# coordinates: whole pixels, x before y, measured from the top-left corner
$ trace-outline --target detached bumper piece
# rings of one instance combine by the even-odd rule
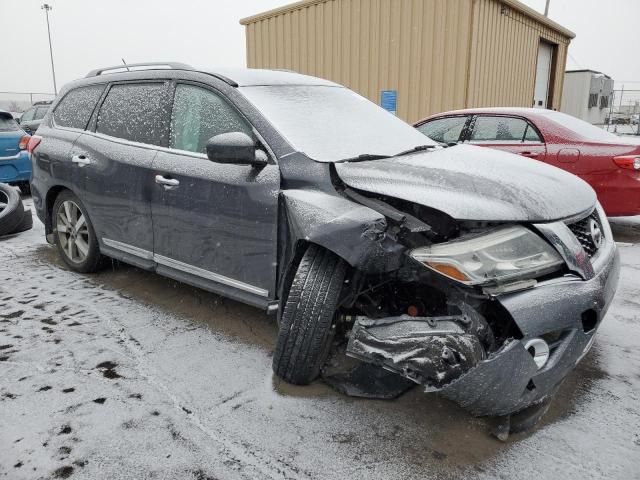
[[[464,315],[433,317],[415,317],[403,316],[374,319],[366,317],[356,317],[347,347],[347,355],[363,361],[372,363],[427,387],[427,390],[436,390],[460,377],[485,359],[485,352],[476,333],[472,331],[470,319]]]

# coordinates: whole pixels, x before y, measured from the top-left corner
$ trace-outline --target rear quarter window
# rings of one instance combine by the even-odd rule
[[[57,106],[53,115],[56,125],[64,127],[82,129],[86,128],[92,113],[104,89],[104,85],[95,85],[91,86],[77,88],[67,93]]]

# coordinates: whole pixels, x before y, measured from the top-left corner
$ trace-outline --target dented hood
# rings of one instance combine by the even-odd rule
[[[491,149],[466,145],[459,145],[454,147],[419,153],[394,158],[360,162],[340,163],[334,164],[339,177],[352,188],[402,199],[439,210],[458,220],[543,222],[562,219],[580,214],[594,207],[597,195],[589,185],[574,175],[543,163],[513,154]]]

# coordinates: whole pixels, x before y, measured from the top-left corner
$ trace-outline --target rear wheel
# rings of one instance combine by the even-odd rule
[[[53,222],[54,233],[58,250],[62,258],[69,267],[78,272],[87,273],[96,271],[101,259],[96,235],[85,208],[81,201],[70,191],[63,191],[56,199],[53,209]]]
[[[317,377],[327,355],[328,343],[331,339],[331,330],[346,272],[346,263],[334,253],[312,244],[304,254],[292,282],[281,316],[279,333],[273,360],[273,369],[276,375],[290,383],[303,385],[311,382]]]

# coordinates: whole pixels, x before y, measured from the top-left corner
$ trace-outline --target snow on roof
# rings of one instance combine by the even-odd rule
[[[221,75],[235,82],[240,86],[277,85],[304,85],[327,86],[341,86],[337,84],[320,78],[299,74],[295,72],[282,70],[255,69],[247,68],[216,68],[202,70],[203,72],[217,75]]]

